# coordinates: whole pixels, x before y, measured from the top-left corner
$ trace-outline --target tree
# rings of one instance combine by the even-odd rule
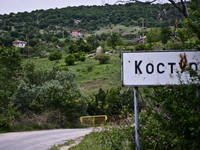
[[[92,50],[92,46],[90,44],[83,42],[82,43],[78,48],[79,51],[88,52],[90,52]]]
[[[162,27],[161,34],[161,39],[163,44],[166,44],[167,42],[170,38],[171,34],[171,29],[168,27],[164,27],[163,29]]]
[[[57,51],[55,51],[51,53],[50,54],[48,57],[48,58],[50,61],[57,60],[61,59],[62,57],[62,53]]]
[[[17,79],[16,78],[18,74],[17,73],[21,68],[22,59],[17,50],[15,47],[12,47],[7,49],[4,47],[0,47],[0,103],[1,109],[0,107],[0,112],[5,111],[8,109],[11,96],[12,96],[16,87],[16,83]]]
[[[21,35],[19,39],[19,40],[24,41],[25,41],[25,40],[24,36]]]
[[[52,37],[51,40],[53,42],[57,42],[58,41],[58,37]]]
[[[108,62],[110,60],[110,56],[103,54],[99,55],[97,55],[95,56],[95,60],[99,60],[100,64],[104,64]]]
[[[29,40],[29,45],[33,47],[38,44],[39,41],[35,38]]]
[[[160,33],[159,29],[155,28],[153,29],[152,29],[147,33],[147,37],[146,40],[149,45],[149,48],[152,49],[153,48],[153,44],[158,41],[159,37],[159,33]]]
[[[114,50],[115,46],[119,45],[120,38],[117,32],[112,32],[108,38],[107,39],[108,44],[110,47],[111,45]]]
[[[68,49],[69,49],[69,53],[72,54],[78,52],[78,46],[75,44],[71,44]]]
[[[200,41],[200,35],[199,22],[198,22],[200,18],[199,15],[200,13],[198,0],[191,0],[192,4],[190,8],[190,14],[188,10],[189,9],[188,5],[187,7],[188,1],[184,0],[182,0],[179,2],[178,2],[175,0],[166,0],[169,2],[184,16],[186,23],[197,36]],[[141,0],[130,0],[126,1],[120,0],[115,3],[130,3],[137,2],[145,4],[151,4],[158,1],[159,2],[158,0],[145,1],[145,2]],[[168,19],[165,15],[167,10],[163,9],[158,13],[162,13],[158,15],[161,16],[165,17],[164,18]],[[200,48],[199,45],[198,47]],[[105,1],[104,2],[105,4]],[[168,21],[169,23],[169,20]]]
[[[199,8],[200,6],[198,0],[192,0],[191,3],[192,1],[192,5],[190,7],[190,16],[189,20],[188,17],[185,21],[191,31],[196,34],[199,40],[200,40],[200,8]],[[197,47],[200,48],[200,46]]]
[[[68,54],[65,59],[65,61],[66,65],[70,65],[74,64],[75,60],[75,58],[73,54]]]
[[[96,39],[96,37],[94,36],[88,36],[86,39],[89,44],[92,45],[92,50],[96,49],[96,48],[100,45]]]
[[[113,109],[117,104],[119,98],[118,93],[118,89],[116,87],[112,87],[108,92],[106,96],[106,103],[105,110],[107,114],[111,115],[113,113]]]

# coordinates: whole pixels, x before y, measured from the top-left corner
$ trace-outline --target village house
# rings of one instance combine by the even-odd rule
[[[81,30],[73,30],[72,32],[72,36],[75,37],[81,37]]]
[[[27,43],[28,42],[22,41],[21,41],[17,40],[19,41],[14,41],[13,44],[14,45],[17,47],[24,48]]]
[[[4,20],[0,19],[0,23],[4,22],[2,21]]]

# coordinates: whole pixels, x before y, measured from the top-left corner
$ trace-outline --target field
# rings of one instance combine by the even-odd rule
[[[76,61],[74,65],[68,66],[67,67],[76,71],[77,72],[77,76],[76,80],[79,85],[85,94],[88,95],[95,93],[101,88],[105,90],[107,90],[111,88],[109,87],[116,86],[121,86],[121,59],[119,58],[119,54],[113,54],[109,56],[111,58],[107,64],[101,64],[93,58],[86,58],[85,62]],[[50,70],[53,66],[59,66],[62,68],[66,66],[64,59],[65,55],[57,64],[56,61],[51,61],[46,58],[30,59],[30,63],[31,62],[35,63],[36,67],[36,69]],[[22,62],[26,63],[29,61],[26,59]]]

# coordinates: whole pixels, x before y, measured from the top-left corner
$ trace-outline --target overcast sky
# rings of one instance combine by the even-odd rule
[[[52,8],[61,8],[69,6],[73,6],[88,5],[103,5],[102,1],[100,0],[0,0],[0,14],[9,14],[12,12],[14,13],[28,11],[26,12],[30,12],[37,9],[37,10],[42,9],[46,10]],[[117,1],[115,0],[103,0],[106,1],[108,4],[108,2],[111,4]]]

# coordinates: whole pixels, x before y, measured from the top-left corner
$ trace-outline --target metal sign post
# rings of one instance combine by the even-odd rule
[[[139,112],[138,97],[138,87],[134,87],[134,105],[135,119],[135,138],[136,148],[134,149],[139,150],[140,150],[139,139]]]
[[[177,77],[177,72],[181,73],[181,81],[186,84],[189,80],[193,78],[188,71],[184,71],[189,65],[193,70],[197,71],[197,74],[200,75],[200,51],[195,51],[189,50],[191,51],[149,51],[127,52],[122,52],[122,86],[134,87],[134,100],[135,122],[135,136],[136,150],[140,150],[139,139],[139,116],[138,93],[138,86],[157,86],[176,85],[180,85],[180,80],[178,76]],[[200,111],[200,107],[198,106],[196,111]],[[199,97],[199,93],[197,89],[197,97]]]
[[[200,135],[198,133],[198,140],[197,138],[198,145],[198,149],[200,150]],[[197,87],[196,92],[196,97],[199,98],[199,87]],[[200,106],[197,106],[197,112],[199,112],[200,110]]]

